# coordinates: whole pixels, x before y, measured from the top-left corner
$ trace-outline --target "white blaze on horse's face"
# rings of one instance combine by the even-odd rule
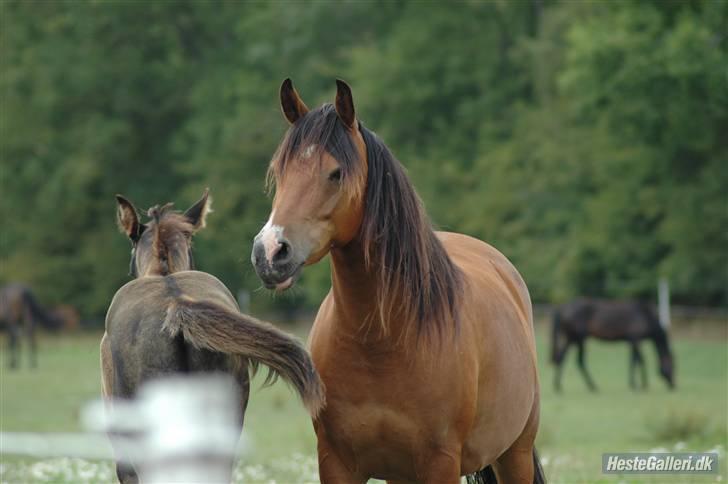
[[[265,257],[268,263],[272,262],[273,255],[278,251],[281,245],[280,241],[283,240],[283,227],[273,224],[272,222],[275,212],[273,210],[267,222],[256,237],[263,245],[265,252]]]

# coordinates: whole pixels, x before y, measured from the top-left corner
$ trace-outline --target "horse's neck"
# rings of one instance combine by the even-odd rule
[[[382,321],[382,316],[379,312],[378,300],[379,296],[378,290],[379,278],[378,268],[366,268],[363,248],[359,242],[355,240],[343,248],[333,248],[331,252],[332,260],[332,289],[335,305],[337,330],[348,333],[352,338],[359,339],[363,341],[378,341],[387,340],[395,342],[399,340],[403,330],[402,324],[403,318],[399,316],[395,306],[393,313],[386,316],[386,321]]]

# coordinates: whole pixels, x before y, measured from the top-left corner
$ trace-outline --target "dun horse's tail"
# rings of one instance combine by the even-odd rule
[[[558,346],[561,328],[561,320],[560,311],[557,307],[553,314],[552,325],[551,356],[551,360],[553,364],[558,364],[558,356],[559,350]]]
[[[170,334],[175,335],[181,332],[185,340],[196,347],[248,358],[255,371],[260,363],[271,369],[265,383],[271,383],[278,375],[291,385],[299,394],[311,415],[316,416],[323,406],[325,401],[323,385],[309,355],[302,345],[292,337],[269,324],[246,315],[230,311],[216,304],[192,300],[184,297],[176,298],[168,309],[164,327]]]
[[[466,480],[467,484],[498,484],[497,478],[492,466],[489,465],[480,471],[474,474],[466,476]],[[537,453],[535,447],[533,450],[533,484],[546,484],[546,478]]]

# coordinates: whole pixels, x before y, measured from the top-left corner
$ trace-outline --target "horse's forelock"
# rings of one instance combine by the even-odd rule
[[[267,187],[270,192],[285,176],[288,169],[295,163],[297,169],[316,168],[312,163],[321,161],[323,153],[327,153],[339,162],[342,174],[342,188],[350,196],[362,195],[364,188],[364,164],[359,155],[349,130],[339,118],[332,104],[325,104],[311,111],[291,125],[273,156],[267,175]]]

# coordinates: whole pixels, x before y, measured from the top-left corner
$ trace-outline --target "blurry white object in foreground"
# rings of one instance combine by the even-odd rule
[[[239,390],[232,378],[221,374],[213,376],[174,377],[151,382],[142,387],[135,402],[115,401],[103,411],[90,411],[87,415],[88,424],[101,423],[102,428],[110,434],[118,460],[130,459],[134,463],[142,482],[230,482],[240,432],[241,410]],[[106,415],[106,421],[102,418],[94,422],[99,415]]]
[[[220,374],[212,376],[184,376],[152,381],[142,387],[135,401],[114,400],[111,404],[101,401],[93,402],[84,409],[82,418],[86,427],[96,432],[91,434],[41,434],[0,432],[0,453],[38,457],[65,456],[92,458],[110,458],[133,461],[142,481],[146,483],[167,482],[230,482],[234,460],[241,450],[240,423],[242,416],[238,386],[229,376]],[[109,438],[113,444],[113,454],[109,445]]]

